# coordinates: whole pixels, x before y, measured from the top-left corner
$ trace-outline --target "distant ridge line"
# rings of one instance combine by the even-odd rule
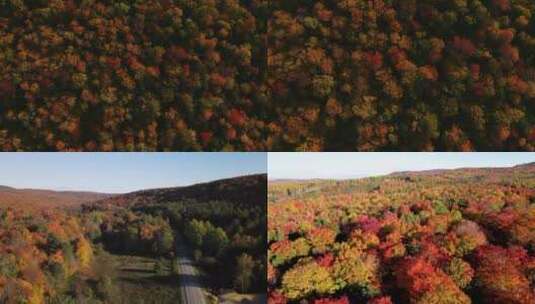
[[[378,177],[397,177],[407,175],[431,175],[448,173],[449,172],[462,171],[493,170],[509,170],[517,168],[524,168],[535,167],[535,162],[529,162],[527,163],[519,164],[511,166],[489,167],[462,167],[446,169],[436,168],[438,169],[433,169],[409,171],[396,171],[389,173],[373,175],[358,177],[350,178],[352,177],[344,178],[280,178],[268,179],[269,184],[297,183],[304,183],[328,181],[343,181],[364,179]]]

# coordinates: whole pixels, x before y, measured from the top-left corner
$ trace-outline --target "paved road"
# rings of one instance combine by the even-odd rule
[[[192,261],[187,254],[187,250],[183,247],[177,245],[177,256],[179,260],[179,268],[180,272],[179,279],[182,302],[182,304],[207,304],[207,303],[197,270],[194,265]]]

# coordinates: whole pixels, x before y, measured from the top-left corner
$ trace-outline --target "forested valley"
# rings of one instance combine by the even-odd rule
[[[121,195],[105,196],[94,201],[52,208],[21,204],[17,206],[0,204],[0,303],[56,304],[67,303],[180,303],[179,256],[188,254],[199,268],[202,282],[208,289],[207,298],[215,302],[219,293],[233,291],[240,294],[250,293],[263,294],[266,290],[265,274],[266,270],[266,175],[252,175],[185,187],[147,190]]]

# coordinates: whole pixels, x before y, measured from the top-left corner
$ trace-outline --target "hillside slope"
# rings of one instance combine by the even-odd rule
[[[268,201],[273,202],[279,202],[286,199],[304,199],[321,195],[333,196],[331,195],[373,191],[382,188],[389,187],[396,183],[396,188],[413,187],[414,182],[422,181],[434,184],[469,183],[490,183],[504,186],[516,183],[525,186],[530,186],[535,187],[535,163],[528,163],[511,167],[479,168],[440,169],[420,171],[410,171],[396,172],[382,176],[363,178],[340,180],[315,179],[307,180],[282,180],[273,182],[269,181]]]
[[[95,202],[96,205],[112,207],[115,206],[139,206],[147,204],[171,202],[189,199],[194,199],[199,202],[206,201],[216,201],[220,200],[229,201],[245,205],[263,203],[267,194],[267,174],[258,174],[225,179],[205,183],[195,184],[190,186],[180,187],[149,189],[111,197]]]
[[[86,203],[111,197],[113,195],[109,194],[92,192],[62,191],[58,191],[35,189],[20,189],[4,186],[0,186],[0,207],[7,207],[18,208],[22,207],[27,208],[35,208],[40,209],[45,208],[68,207],[77,207],[84,203]]]
[[[202,275],[202,285],[217,295],[221,290],[231,289],[243,293],[266,293],[266,276],[257,276],[253,274],[266,272],[267,232],[267,213],[266,206],[267,178],[266,173],[220,180],[183,187],[144,190],[121,195],[84,205],[82,211],[84,218],[96,228],[94,234],[99,236],[105,248],[110,252],[121,254],[169,256],[180,256],[171,243],[176,242],[188,250],[188,254]]]

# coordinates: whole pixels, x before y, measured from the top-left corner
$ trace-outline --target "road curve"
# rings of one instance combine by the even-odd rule
[[[189,256],[187,254],[187,250],[182,246],[176,246],[180,275],[179,273],[180,293],[181,291],[182,304],[207,304],[206,298],[204,292],[198,272]]]

